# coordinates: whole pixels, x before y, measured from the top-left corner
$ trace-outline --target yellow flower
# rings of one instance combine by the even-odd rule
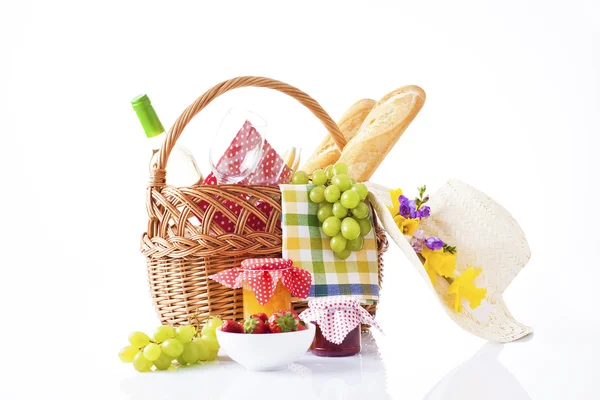
[[[403,234],[406,235],[413,236],[414,232],[419,229],[419,219],[415,218],[409,219],[405,218],[400,215],[396,215],[394,218],[395,223]]]
[[[396,216],[399,212],[399,208],[400,206],[398,198],[403,194],[402,190],[400,188],[396,188],[398,189],[390,190],[390,195],[392,203],[392,206],[387,206],[392,216]]]
[[[462,309],[461,297],[462,297],[469,301],[471,309],[477,308],[485,297],[487,292],[486,288],[477,288],[473,282],[477,276],[481,273],[482,268],[476,268],[470,267],[452,282],[448,290],[448,294],[455,294],[454,305],[454,310],[461,313]]]
[[[454,254],[440,250],[436,250],[434,251],[423,245],[423,249],[420,254],[425,258],[424,268],[425,268],[434,286],[436,282],[436,274],[448,278],[453,278],[456,265],[456,253]]]

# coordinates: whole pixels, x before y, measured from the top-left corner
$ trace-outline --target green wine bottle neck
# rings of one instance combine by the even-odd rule
[[[143,94],[132,99],[131,102],[133,108],[137,115],[148,138],[152,138],[161,134],[164,132],[164,128],[159,119],[152,105],[150,100],[146,94]]]

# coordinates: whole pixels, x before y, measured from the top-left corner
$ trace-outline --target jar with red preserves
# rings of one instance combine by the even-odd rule
[[[327,357],[341,357],[354,355],[359,353],[361,349],[361,324],[368,324],[379,328],[373,317],[360,305],[359,299],[349,296],[335,296],[314,299],[309,301],[309,308],[300,314],[301,319],[308,322],[314,322],[316,326],[316,335],[312,350],[315,355]]]

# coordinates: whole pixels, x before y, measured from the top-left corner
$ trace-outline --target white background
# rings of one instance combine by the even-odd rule
[[[419,84],[428,94],[422,111],[371,180],[410,191],[425,182],[432,192],[448,178],[460,179],[484,191],[505,206],[523,226],[534,256],[505,294],[514,317],[536,329],[533,338],[502,347],[498,362],[492,357],[448,389],[441,389],[435,398],[482,398],[482,391],[506,386],[493,371],[508,373],[516,393],[505,398],[597,398],[600,322],[597,291],[600,212],[598,205],[600,78],[600,9],[596,1],[544,1],[328,2],[220,4],[214,7],[191,1],[4,1],[0,3],[0,118],[1,144],[0,295],[2,355],[0,374],[1,398],[156,398],[215,395],[226,380],[203,380],[202,370],[160,377],[140,376],[116,357],[130,330],[151,330],[157,323],[147,287],[144,261],[137,248],[146,220],[144,201],[148,157],[145,138],[128,100],[139,93],[148,93],[166,127],[191,101],[217,82],[239,75],[262,75],[286,81],[310,93],[336,120],[351,103],[361,98],[376,99],[405,84]],[[460,330],[445,314],[413,268],[393,245],[386,257],[386,271],[379,318],[387,334],[378,340],[385,367],[387,391],[392,398],[421,399],[448,373],[484,346],[484,341]],[[295,144],[310,153],[326,132],[308,111],[283,95],[263,89],[244,89],[225,95],[200,114],[181,139],[203,162],[207,156],[207,141],[226,109],[235,105],[251,109],[269,121],[269,137],[281,151]],[[345,398],[344,385],[336,381],[320,392],[321,398]],[[149,387],[158,378],[165,383]]]

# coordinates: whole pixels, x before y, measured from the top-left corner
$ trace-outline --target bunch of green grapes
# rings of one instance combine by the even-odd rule
[[[163,325],[157,328],[152,337],[138,331],[131,333],[129,337],[130,345],[122,349],[118,355],[123,362],[131,362],[136,370],[140,372],[148,372],[152,370],[166,370],[170,368],[175,359],[180,366],[184,366],[206,361],[214,361],[217,357],[218,351],[220,347],[216,337],[216,329],[222,325],[223,321],[216,316],[208,320],[199,333],[194,325],[184,325],[174,328],[168,325]]]
[[[365,201],[368,194],[368,188],[362,183],[358,183],[348,176],[348,166],[343,163],[328,166],[325,170],[321,169],[314,170],[310,178],[305,171],[296,171],[292,177],[292,184],[307,184],[311,181],[315,186],[311,191],[309,195],[311,201],[320,204],[317,215],[324,233],[330,237],[330,247],[338,258],[345,259],[349,257],[352,251],[361,250],[364,244],[364,237],[372,230],[372,224],[369,218],[369,208]]]

